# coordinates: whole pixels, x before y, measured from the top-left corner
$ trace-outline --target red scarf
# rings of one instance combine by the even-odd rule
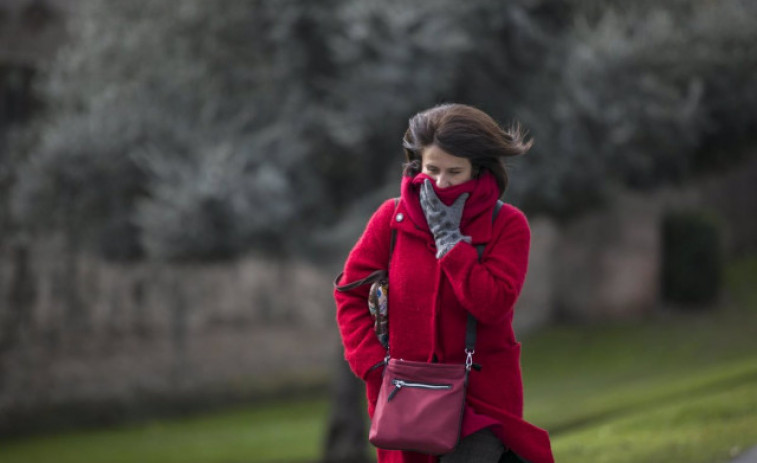
[[[420,187],[426,178],[430,180],[436,194],[445,205],[449,206],[463,193],[471,194],[466,200],[461,221],[461,229],[465,229],[467,225],[483,213],[490,214],[500,195],[495,176],[485,169],[478,177],[457,185],[446,188],[439,188],[431,177],[421,172],[414,177],[408,176],[402,177],[401,192],[401,198],[412,221],[418,226],[428,227],[423,211],[420,205]]]

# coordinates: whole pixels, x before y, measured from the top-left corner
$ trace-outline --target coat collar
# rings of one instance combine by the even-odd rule
[[[499,192],[495,177],[485,170],[479,177],[454,188],[455,197],[465,192],[471,193],[466,201],[461,222],[461,232],[465,235],[471,236],[473,245],[486,243],[491,240],[492,232],[492,217],[493,209],[499,197]],[[419,174],[415,176],[404,176],[402,180],[400,201],[392,218],[391,227],[422,237],[427,240],[433,240],[420,204],[419,195],[419,186],[423,180],[428,177],[424,174]],[[451,198],[450,203],[456,198]]]

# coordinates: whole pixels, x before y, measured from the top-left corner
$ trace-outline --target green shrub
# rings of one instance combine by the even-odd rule
[[[716,302],[720,294],[723,281],[723,261],[721,251],[720,225],[716,217],[704,212],[696,211],[667,212],[663,220],[662,229],[662,298],[669,302],[690,306],[704,306]]]

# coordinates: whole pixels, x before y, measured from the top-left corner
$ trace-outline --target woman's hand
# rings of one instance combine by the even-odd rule
[[[437,249],[436,258],[441,258],[459,242],[462,241],[471,242],[471,238],[460,233],[460,223],[465,202],[469,196],[469,193],[464,193],[459,196],[451,206],[447,206],[439,199],[434,190],[430,180],[426,179],[420,189],[420,203],[431,232],[433,234]]]

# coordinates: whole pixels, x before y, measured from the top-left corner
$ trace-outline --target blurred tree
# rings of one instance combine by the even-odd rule
[[[331,391],[331,406],[323,454],[322,463],[366,463],[373,460],[367,457],[366,446],[366,417],[364,411],[364,388],[359,379],[355,377],[345,360],[340,358],[335,371],[335,377]]]
[[[101,248],[114,258],[139,257],[143,249],[153,256],[174,260],[226,258],[249,246],[276,251],[270,242],[299,214],[316,203],[323,188],[319,177],[309,175],[307,134],[319,112],[308,103],[317,103],[320,76],[328,74],[328,60],[317,57],[323,32],[317,33],[311,9],[295,2],[213,2],[189,1],[176,5],[147,0],[119,4],[96,0],[83,2],[80,13],[72,18],[73,39],[53,63],[43,92],[54,105],[39,131],[41,139],[20,171],[14,209],[27,224],[61,227],[64,222],[76,222],[77,235],[86,244],[108,243]],[[113,235],[124,238],[120,247],[110,239]]]
[[[247,249],[280,252],[305,243],[311,230],[336,221],[348,202],[396,179],[401,161],[400,138],[411,113],[442,101],[460,101],[478,105],[504,123],[514,118],[522,120],[537,140],[534,151],[513,163],[509,200],[529,210],[567,217],[605,201],[619,183],[639,189],[686,178],[698,166],[712,166],[713,160],[698,153],[751,135],[755,122],[753,106],[738,103],[757,99],[749,76],[754,76],[755,6],[743,0],[724,3],[700,2],[643,3],[633,7],[576,0],[501,3],[484,1],[381,2],[333,0],[319,3],[248,1],[218,3],[192,0],[173,5],[147,0],[115,5],[101,0],[87,0],[72,24],[73,39],[51,67],[44,94],[55,104],[44,124],[39,124],[40,141],[19,174],[16,208],[29,224],[63,219],[79,222],[84,243],[96,244],[107,257],[124,259],[148,255],[175,260],[227,258]]]
[[[709,213],[681,211],[679,212],[668,212],[663,218],[662,229],[661,296],[665,301],[683,305],[687,307],[712,308],[722,293],[724,266],[722,251],[721,223],[717,216]]]
[[[571,5],[573,22],[563,35],[563,45],[556,48],[563,57],[552,56],[544,71],[534,81],[535,85],[527,89],[523,104],[533,109],[524,113],[525,125],[533,127],[537,137],[536,154],[527,160],[514,187],[514,196],[523,198],[526,209],[551,211],[555,215],[566,217],[592,204],[604,201],[619,183],[632,188],[648,188],[669,182],[679,183],[697,173],[723,167],[738,161],[743,151],[735,148],[753,141],[757,120],[757,100],[757,88],[752,84],[757,74],[757,3],[746,1],[720,2],[698,1],[646,2],[590,1],[572,0]],[[539,109],[545,111],[549,117],[532,112]]]

